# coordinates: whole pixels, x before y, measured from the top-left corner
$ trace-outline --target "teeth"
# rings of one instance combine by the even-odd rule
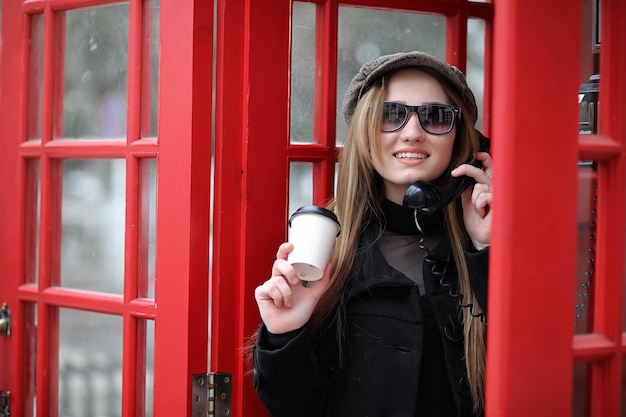
[[[400,152],[396,154],[395,155],[396,158],[405,159],[423,159],[427,158],[427,155],[422,153],[401,152]]]

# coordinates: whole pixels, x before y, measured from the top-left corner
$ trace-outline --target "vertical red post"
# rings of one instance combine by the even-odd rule
[[[218,1],[216,89],[215,194],[214,216],[215,226],[213,238],[211,365],[211,371],[233,373],[232,415],[261,416],[267,414],[254,392],[244,347],[259,326],[260,322],[253,289],[268,277],[278,244],[286,238],[286,227],[289,127],[288,99],[289,79],[290,0],[276,0],[270,3],[253,0]]]
[[[21,365],[26,362],[24,356],[25,336],[22,324],[27,318],[25,308],[18,300],[17,287],[23,283],[24,267],[21,248],[24,244],[23,232],[25,227],[24,216],[18,215],[24,206],[24,188],[19,179],[24,177],[24,163],[19,156],[19,146],[26,133],[26,125],[22,110],[26,105],[27,96],[24,82],[16,81],[25,79],[26,58],[24,44],[20,41],[7,42],[10,37],[21,40],[28,35],[29,26],[22,12],[21,0],[5,0],[2,4],[2,20],[1,24],[3,44],[0,65],[0,137],[0,190],[2,194],[0,206],[0,274],[2,285],[0,289],[0,306],[5,302],[12,315],[12,334],[10,338],[3,334],[0,338],[0,354],[2,361],[0,368],[0,389],[4,395],[7,390],[12,392],[12,414],[21,415],[24,411],[23,404],[20,400],[25,393],[31,392],[24,382],[26,373]]]
[[[157,187],[156,298],[158,306],[155,325],[155,365],[154,408],[161,416],[190,415],[192,375],[207,373],[208,317],[208,268],[210,212],[212,78],[213,24],[213,2],[189,0],[162,0],[160,38],[159,146]]]
[[[573,280],[575,269],[578,116],[580,9],[567,0],[509,0],[498,2],[495,8],[495,26],[493,107],[494,167],[494,213],[490,268],[489,321],[486,416],[522,417],[537,414],[562,417],[571,416],[573,312]]]

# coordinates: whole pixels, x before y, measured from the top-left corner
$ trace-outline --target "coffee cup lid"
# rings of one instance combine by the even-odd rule
[[[337,235],[338,237],[341,231],[341,227],[336,215],[331,211],[323,207],[312,205],[308,205],[299,208],[292,214],[290,218],[288,223],[290,228],[293,220],[295,216],[302,214],[319,214],[327,217],[334,221],[338,225],[338,230]]]

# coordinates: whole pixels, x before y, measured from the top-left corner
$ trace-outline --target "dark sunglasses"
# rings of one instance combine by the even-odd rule
[[[395,102],[384,102],[381,129],[382,132],[393,132],[402,128],[407,122],[411,113],[415,112],[421,126],[426,132],[436,135],[441,135],[449,133],[452,129],[457,118],[460,120],[461,114],[461,109],[456,106],[438,103],[432,103],[421,105],[413,106]]]

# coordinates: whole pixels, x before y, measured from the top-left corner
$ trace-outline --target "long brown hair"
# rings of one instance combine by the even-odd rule
[[[373,167],[370,151],[370,141],[374,141],[375,149],[380,147],[378,141],[385,82],[384,77],[364,94],[358,102],[347,131],[340,157],[337,185],[334,199],[327,206],[335,212],[342,226],[342,232],[336,242],[331,259],[334,267],[328,288],[318,303],[309,323],[312,332],[322,327],[326,321],[332,318],[337,322],[337,340],[340,347],[343,334],[343,324],[341,308],[342,291],[354,266],[361,231],[369,222],[382,223],[383,216],[381,206],[384,196],[382,180]],[[454,203],[447,206],[444,216],[459,277],[460,291],[463,295],[462,304],[467,307],[462,309],[465,343],[465,360],[475,412],[482,408],[484,399],[485,355],[485,328],[478,318],[482,311],[472,290],[463,248],[469,244],[470,239],[464,226],[461,202],[459,198]],[[480,148],[472,117],[463,117],[458,124],[452,157],[447,170],[435,182],[439,185],[446,185],[451,179],[450,171],[472,157]],[[454,104],[460,107],[462,115],[472,114],[457,93],[435,73],[431,73],[440,83]]]

